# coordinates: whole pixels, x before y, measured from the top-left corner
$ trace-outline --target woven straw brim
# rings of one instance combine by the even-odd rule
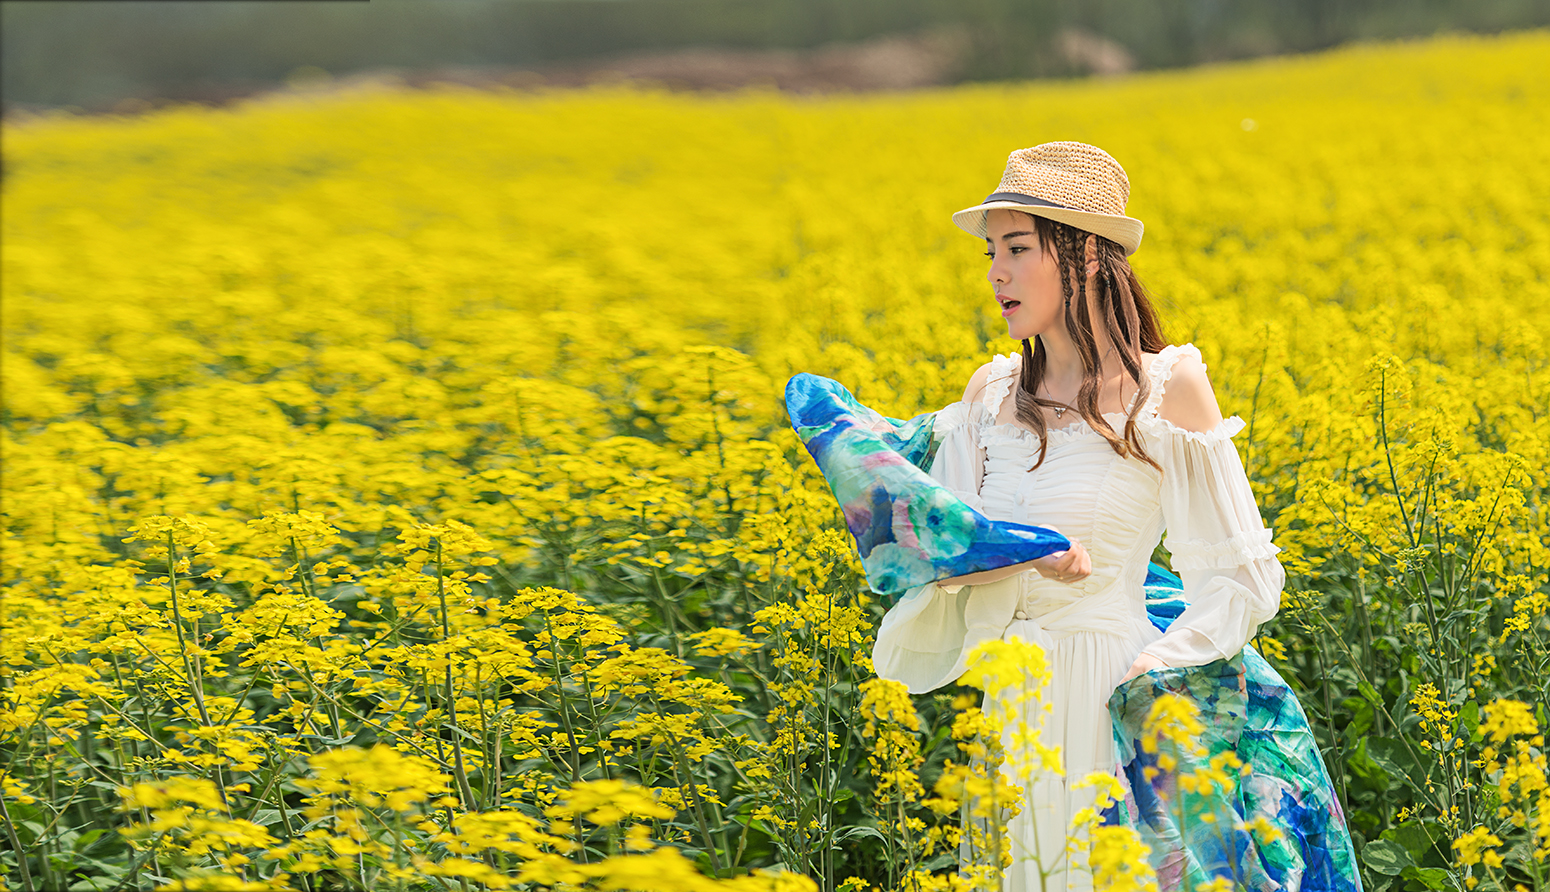
[[[953,213],[953,222],[967,232],[981,238],[987,237],[987,211],[994,209],[1018,210],[1070,225],[1115,241],[1124,248],[1127,256],[1134,253],[1141,243],[1144,227],[1140,220],[1124,216],[1089,212],[1072,209],[1027,205],[1009,201],[999,200],[985,203]]]

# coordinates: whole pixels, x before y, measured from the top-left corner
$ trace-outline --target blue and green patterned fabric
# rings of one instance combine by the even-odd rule
[[[1345,819],[1303,710],[1289,686],[1250,645],[1236,656],[1201,666],[1154,670],[1119,686],[1109,701],[1119,762],[1129,795],[1104,815],[1107,822],[1135,827],[1149,848],[1161,890],[1194,891],[1199,884],[1224,877],[1236,888],[1298,892],[1361,892],[1361,881]],[[1146,753],[1142,745],[1144,721],[1159,697],[1177,694],[1195,707],[1205,728],[1196,749],[1163,745],[1156,753]],[[1178,578],[1153,563],[1145,580],[1149,620],[1164,632],[1186,607]],[[1226,769],[1229,785],[1180,785],[1180,778],[1209,772],[1212,759],[1230,750],[1247,770]],[[1273,832],[1268,834],[1248,829],[1259,817]],[[1163,754],[1177,760],[1167,771],[1158,762]]]
[[[786,401],[792,424],[833,490],[855,542],[872,591],[895,598],[910,588],[929,582],[1038,559],[1070,547],[1067,538],[1044,527],[991,521],[931,478],[923,469],[928,468],[942,437],[935,429],[935,413],[926,413],[905,421],[885,417],[857,402],[847,389],[831,379],[800,373],[787,384]]]
[[[1195,892],[1197,885],[1219,878],[1255,892],[1361,892],[1354,852],[1344,818],[1305,716],[1292,690],[1251,646],[1237,656],[1202,666],[1155,670],[1119,686],[1108,703],[1127,797],[1104,814],[1107,822],[1135,827],[1150,849],[1161,892]],[[787,384],[786,401],[794,427],[835,493],[874,592],[895,596],[925,582],[1034,560],[1070,546],[1065,538],[1044,528],[989,520],[925,474],[940,442],[933,412],[903,421],[882,416],[856,401],[844,387],[827,378],[801,373]],[[1196,749],[1163,750],[1177,761],[1167,770],[1141,746],[1144,722],[1155,701],[1167,694],[1176,694],[1195,706],[1206,729]],[[1186,607],[1179,578],[1153,563],[1144,582],[1149,620],[1164,632]],[[1212,758],[1230,750],[1249,769],[1206,791],[1180,780],[1209,768]],[[1264,834],[1246,828],[1258,818],[1279,834]]]

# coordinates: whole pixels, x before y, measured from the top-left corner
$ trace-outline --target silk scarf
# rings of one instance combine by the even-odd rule
[[[909,588],[929,582],[1039,559],[1070,547],[1067,538],[1047,528],[987,519],[925,473],[945,432],[936,429],[936,413],[924,413],[906,421],[885,417],[856,401],[847,389],[831,379],[804,373],[793,377],[786,387],[786,401],[792,424],[832,489],[856,544],[870,589],[894,600]]]

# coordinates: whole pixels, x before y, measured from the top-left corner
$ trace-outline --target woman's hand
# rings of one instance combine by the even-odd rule
[[[1086,549],[1078,540],[1070,538],[1070,547],[1065,551],[1055,553],[1029,563],[1038,573],[1048,579],[1069,584],[1081,581],[1089,576],[1092,571],[1091,559]]]
[[[1137,658],[1127,673],[1121,680],[1121,684],[1154,669],[1167,668],[1167,664],[1156,657],[1146,653],[1142,653]]]

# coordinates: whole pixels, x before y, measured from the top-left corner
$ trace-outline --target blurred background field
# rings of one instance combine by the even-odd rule
[[[368,2],[61,3],[50,0],[8,0],[0,6],[0,98],[8,111],[73,106],[94,111],[139,109],[171,100],[217,103],[275,88],[288,80],[315,87],[320,79],[396,81],[414,85],[448,81],[521,88],[637,79],[683,89],[770,86],[799,91],[897,89],[1026,78],[1102,75],[1320,50],[1354,41],[1422,37],[1445,33],[1487,33],[1550,26],[1550,0],[1089,0],[495,0],[372,0]]]
[[[1250,422],[1237,442],[1290,575],[1283,611],[1257,642],[1303,698],[1351,823],[1370,889],[1538,888],[1550,825],[1537,732],[1546,722],[1550,559],[1545,501],[1550,392],[1543,319],[1550,308],[1550,35],[1531,32],[1490,38],[1457,36],[1102,80],[976,84],[885,94],[688,93],[620,84],[579,90],[290,90],[223,107],[13,120],[4,131],[4,623],[0,668],[6,881],[12,888],[287,887],[615,886],[636,869],[684,890],[774,867],[809,876],[823,890],[948,886],[960,803],[939,790],[974,706],[967,690],[891,704],[869,673],[870,633],[885,606],[864,592],[831,497],[786,425],[779,391],[796,370],[839,378],[869,404],[896,417],[946,406],[990,353],[1009,351],[976,246],[947,217],[990,191],[1010,150],[1055,138],[1098,143],[1126,165],[1147,237],[1134,260],[1174,342],[1200,346],[1225,410]]]

